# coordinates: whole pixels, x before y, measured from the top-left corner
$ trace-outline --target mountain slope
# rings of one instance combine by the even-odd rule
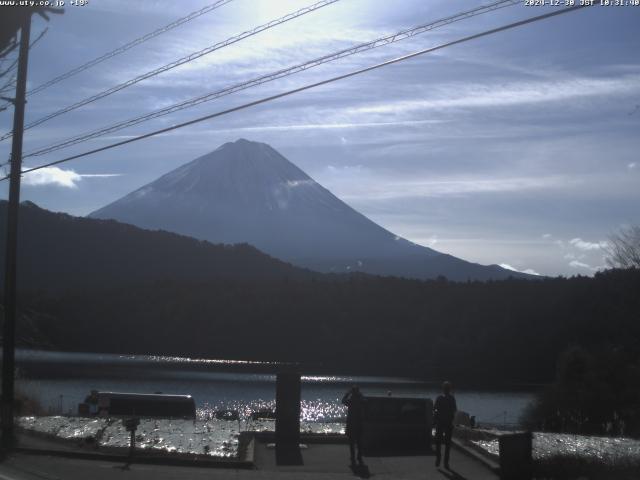
[[[363,271],[369,273],[417,278],[433,278],[440,275],[456,280],[502,278],[520,275],[496,266],[483,266],[464,261],[398,237],[370,220],[344,203],[268,145],[241,139],[224,145],[214,151],[180,167],[118,200],[90,214],[92,218],[112,219],[150,229],[163,229],[218,243],[233,243],[246,242],[275,257],[323,272]]]
[[[220,279],[231,280],[290,279],[310,277],[311,273],[270,257],[248,245],[222,246],[167,232],[153,232],[117,222],[75,217],[42,209],[30,202],[24,202],[20,208],[18,263],[18,287],[22,290],[58,290],[119,287],[165,280],[206,281]],[[7,201],[0,201],[0,252],[5,249]],[[0,268],[4,270],[4,255],[0,259]]]

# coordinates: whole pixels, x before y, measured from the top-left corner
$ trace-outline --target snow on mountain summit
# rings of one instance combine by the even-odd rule
[[[326,207],[339,208],[346,206],[335,197],[326,198],[329,192],[324,189],[304,172],[267,144],[240,139],[235,142],[226,143],[215,150],[162,176],[157,180],[121,199],[133,203],[145,196],[168,196],[179,197],[186,201],[208,201],[220,204],[228,201],[238,206],[269,210],[302,209],[310,202],[317,201]]]

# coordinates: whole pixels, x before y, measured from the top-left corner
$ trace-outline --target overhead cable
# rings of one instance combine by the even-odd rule
[[[234,36],[196,52],[190,54],[177,60],[148,72],[77,102],[29,123],[24,126],[25,130],[32,128],[54,118],[106,97],[142,81],[168,71],[179,66],[195,60],[206,55],[281,24],[337,2],[338,0],[321,0],[321,1],[242,33]],[[0,137],[0,141],[8,138],[12,136],[12,132],[7,132]]]
[[[36,87],[27,92],[27,96],[35,94],[53,85],[71,77],[122,53],[138,45],[167,32],[181,25],[201,16],[226,4],[234,0],[219,0],[213,3],[176,20],[168,24],[127,43],[101,56],[91,60]]]
[[[275,100],[297,93],[358,75],[448,47],[456,45],[504,31],[581,9],[591,5],[584,4],[564,8],[492,29],[475,34],[399,57],[374,65],[287,91],[204,116],[185,122],[141,135],[88,151],[24,170],[20,173],[25,174],[45,168],[60,164],[125,145],[218,117]],[[0,179],[0,181],[6,180],[8,176]]]
[[[28,91],[26,95],[29,96],[39,92],[88,69],[108,59],[116,56],[140,44],[198,17],[234,0],[218,0],[218,1],[162,27],[134,40],[103,55],[87,62],[48,81]],[[10,103],[0,106],[0,110],[5,109]]]
[[[16,68],[18,63],[18,58],[16,57],[9,66],[4,70],[0,72],[0,79],[6,75]],[[41,40],[48,31],[48,26],[36,37],[36,39],[31,42],[29,48],[33,48],[37,43],[37,42]],[[0,62],[0,67],[2,65]],[[7,59],[3,59],[3,61],[5,60]]]
[[[432,22],[411,28],[345,49],[246,81],[242,82],[159,109],[155,111],[72,137],[57,143],[36,149],[25,154],[23,158],[42,155],[65,148],[163,116],[185,109],[272,81],[304,71],[311,68],[362,52],[400,41],[435,29],[462,20],[509,6],[519,4],[521,0],[502,0],[463,12]]]

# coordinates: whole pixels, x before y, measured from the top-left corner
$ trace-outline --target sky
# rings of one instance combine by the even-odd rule
[[[640,224],[640,61],[640,6],[594,6],[452,47],[155,137],[23,176],[22,197],[50,210],[84,216],[175,168],[240,137],[268,143],[345,202],[399,236],[470,261],[550,276],[592,275],[604,267],[608,236],[626,226]],[[25,131],[24,153],[92,130],[405,29],[424,24],[491,2],[471,0],[342,0],[241,41]],[[314,3],[310,0],[235,0],[28,98],[26,123],[167,63]],[[214,0],[90,0],[85,6],[65,6],[65,14],[33,21],[32,36],[49,29],[30,52],[28,88],[32,88],[79,65],[207,5]],[[25,159],[25,169],[331,77],[562,7],[526,6],[523,2],[230,95],[59,151]],[[12,109],[0,113],[0,132],[11,130]],[[8,159],[11,141],[0,142],[0,157]],[[7,181],[0,183],[0,196],[7,198]]]

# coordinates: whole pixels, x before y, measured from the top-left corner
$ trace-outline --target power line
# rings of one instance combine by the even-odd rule
[[[4,76],[13,70],[17,67],[18,59],[17,57],[16,59],[14,59],[7,69],[1,72],[0,73],[0,77],[2,77]]]
[[[0,58],[4,58],[17,48],[19,42],[13,42],[4,48],[4,50],[0,51]]]
[[[5,84],[0,87],[0,95],[10,92],[14,90],[16,85],[16,76],[11,76],[13,77],[9,78]],[[2,111],[6,109],[5,107],[0,106],[0,111]],[[8,101],[7,105],[11,105],[13,103]],[[2,99],[6,98],[3,95]]]
[[[199,51],[190,54],[177,60],[148,72],[89,97],[43,117],[24,126],[25,130],[32,128],[54,118],[101,99],[144,80],[165,72],[225,47],[291,20],[329,5],[335,3],[340,0],[321,0],[321,1],[242,33],[229,38]],[[12,132],[8,132],[0,137],[1,141],[12,136]]]
[[[278,94],[267,97],[185,122],[141,135],[102,147],[71,156],[22,171],[22,175],[56,165],[138,141],[221,116],[278,99],[287,96],[354,76],[413,58],[431,52],[518,27],[584,8],[591,5],[585,4],[565,8],[529,18],[475,34],[399,57],[371,66],[317,82],[300,87]],[[3,177],[0,181],[5,180],[9,177]]]
[[[31,49],[45,36],[48,31],[48,27],[47,27],[43,29],[34,40],[30,43],[29,48]]]
[[[13,70],[17,68],[18,60],[17,56],[7,68],[7,69],[1,72],[0,73],[0,77],[2,77],[7,74]],[[44,36],[47,32],[48,31],[48,27],[47,27],[40,33],[36,39],[32,41],[29,47],[30,49],[34,47]]]
[[[220,0],[212,4],[207,6],[184,17],[180,18],[169,24],[159,28],[99,57],[89,61],[42,84],[27,92],[27,96],[37,93],[55,84],[67,79],[100,63],[108,59],[118,55],[140,44],[185,23],[226,4],[234,0]],[[10,102],[0,106],[0,111],[6,109]]]
[[[27,96],[35,94],[53,85],[69,78],[98,64],[104,61],[120,54],[155,37],[205,14],[226,4],[234,0],[218,0],[218,1],[202,8],[172,22],[109,52],[85,63],[38,86],[27,92]]]
[[[0,112],[4,111],[10,106],[15,104],[15,100],[1,95],[12,90],[17,86],[17,74],[11,76],[0,88],[0,98],[7,101],[2,105],[0,105]],[[1,78],[13,71],[12,70],[17,68],[19,58],[16,58],[8,68],[0,73],[0,78]],[[48,32],[48,27],[42,31],[35,40],[33,40],[29,46],[30,51],[44,36]]]
[[[378,39],[320,57],[294,66],[279,70],[274,72],[181,102],[163,108],[152,112],[69,138],[61,142],[38,149],[27,153],[23,158],[42,155],[68,147],[163,116],[185,109],[272,81],[304,71],[311,68],[339,59],[412,37],[452,23],[506,7],[519,4],[521,0],[502,0],[450,16],[433,22],[397,32]]]

